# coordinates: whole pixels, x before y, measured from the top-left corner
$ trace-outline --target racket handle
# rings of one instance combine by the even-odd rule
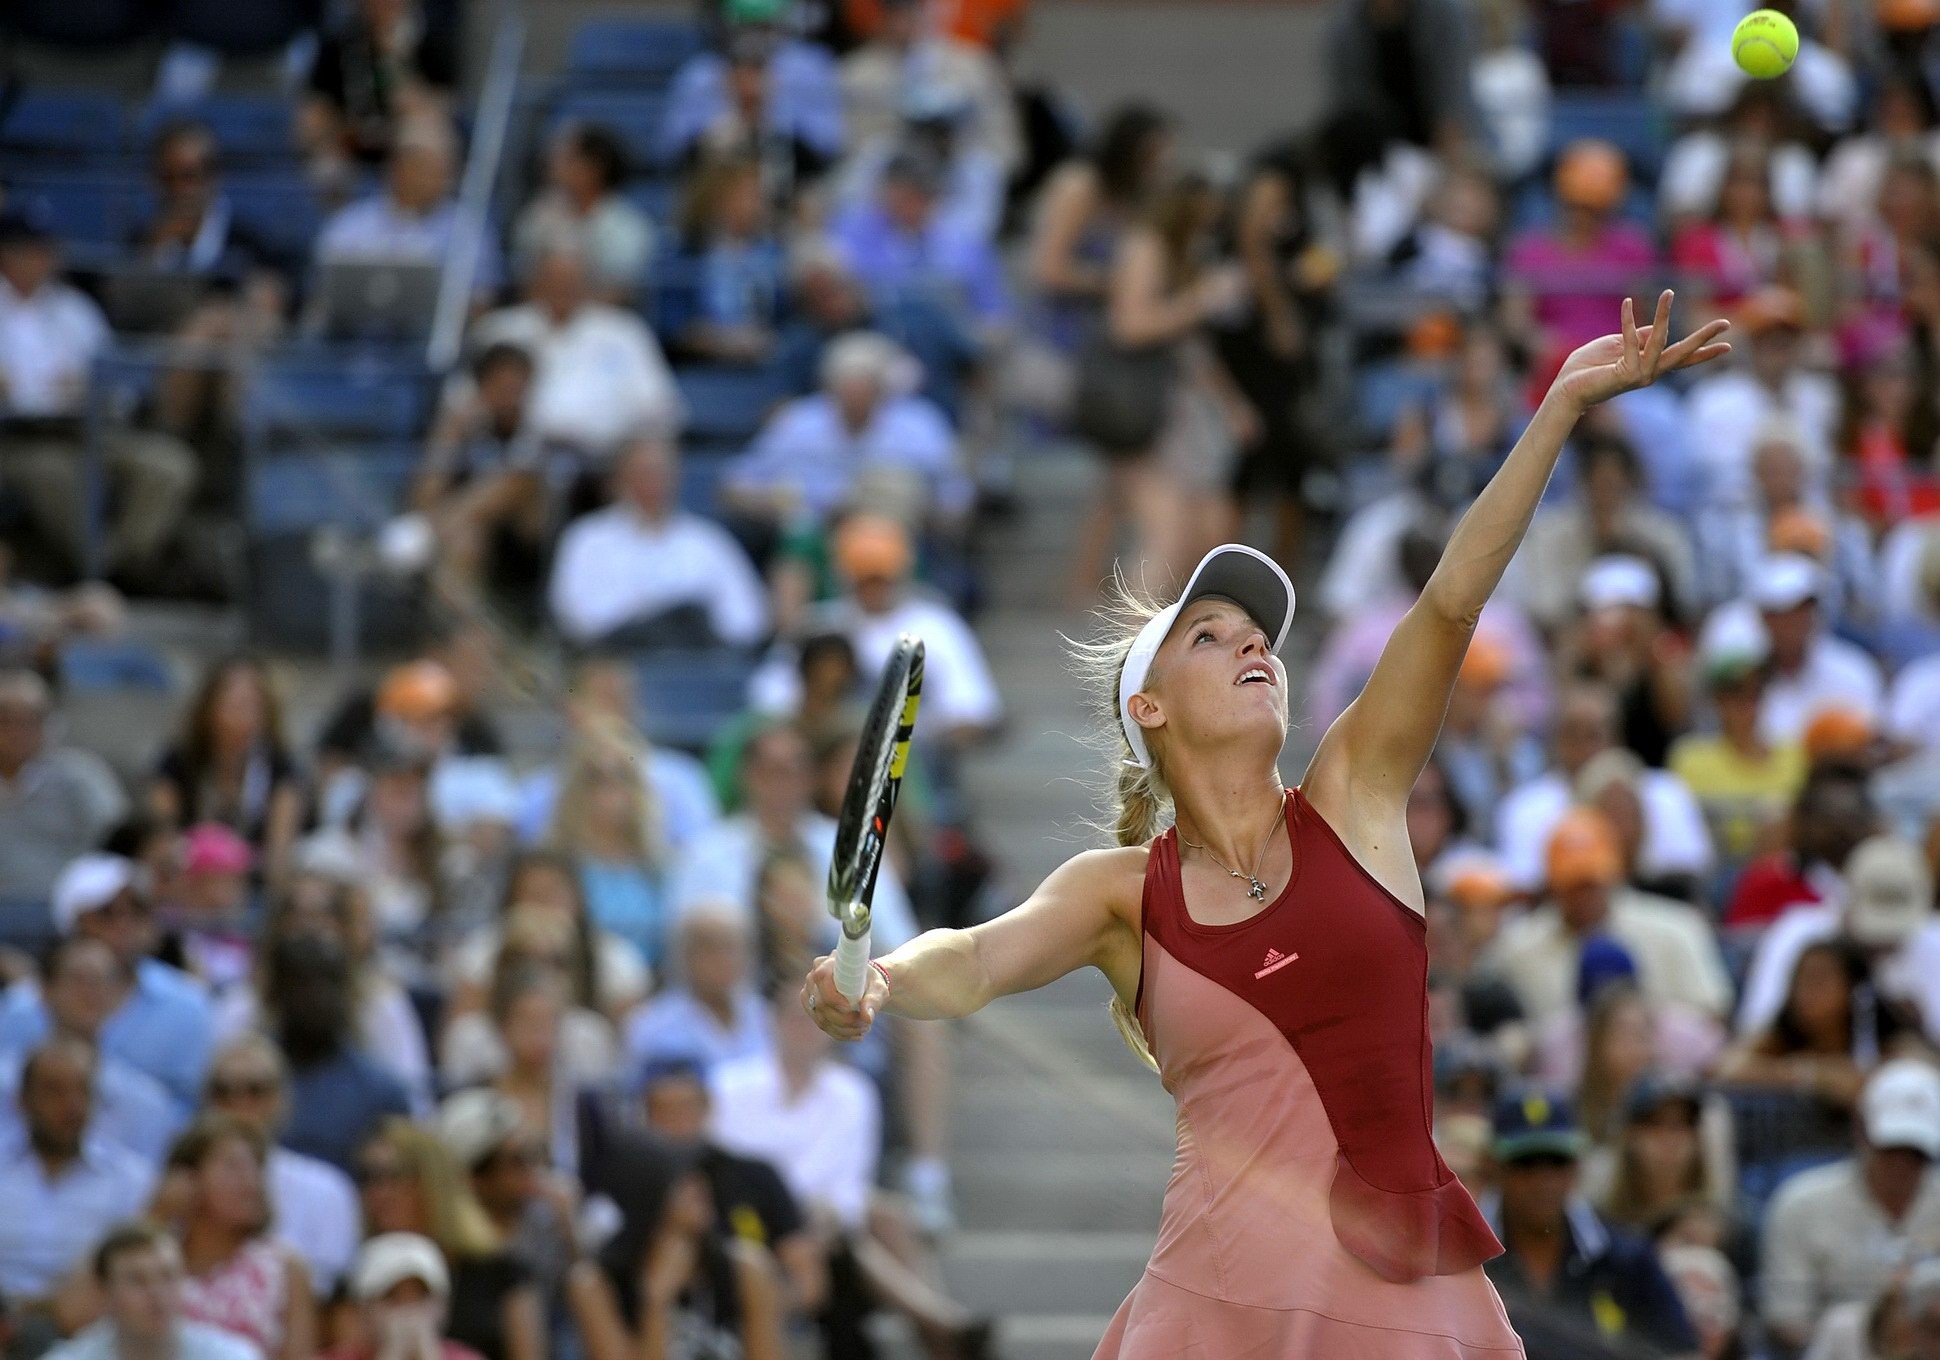
[[[866,992],[870,953],[870,935],[866,932],[854,939],[844,934],[837,945],[835,953],[834,976],[838,991],[852,1002],[859,1002]]]

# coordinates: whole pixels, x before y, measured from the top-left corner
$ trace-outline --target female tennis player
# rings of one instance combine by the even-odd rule
[[[1093,655],[1122,738],[1116,849],[1082,853],[1055,871],[1019,909],[966,931],[929,931],[877,962],[858,1006],[840,995],[825,957],[806,979],[801,999],[827,1033],[858,1039],[882,1010],[914,1018],[956,1018],[1090,964],[1111,980],[1119,1025],[1144,1045],[1179,1107],[1178,1152],[1150,1265],[1100,1342],[1096,1360],[1253,1357],[1268,1360],[1447,1360],[1524,1354],[1481,1264],[1502,1247],[1433,1144],[1423,893],[1406,836],[1406,797],[1429,756],[1476,620],[1523,537],[1567,435],[1587,407],[1728,352],[1722,320],[1669,344],[1670,292],[1641,330],[1626,300],[1620,330],[1572,353],[1510,456],[1455,529],[1434,576],[1394,633],[1363,693],[1325,734],[1299,787],[1285,790],[1276,771],[1289,724],[1285,668],[1276,655],[1293,615],[1294,591],[1280,567],[1254,550],[1229,544],[1201,561],[1178,601]]]

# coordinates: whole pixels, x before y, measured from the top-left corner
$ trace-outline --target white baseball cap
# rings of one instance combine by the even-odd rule
[[[81,916],[106,906],[135,883],[135,865],[126,857],[104,853],[90,853],[69,861],[56,879],[51,896],[51,915],[57,931],[62,936],[70,934]]]
[[[1117,698],[1122,731],[1132,752],[1132,764],[1149,769],[1151,761],[1142,730],[1129,713],[1129,699],[1143,688],[1153,660],[1186,604],[1214,594],[1231,600],[1247,612],[1267,635],[1270,650],[1277,653],[1289,631],[1295,608],[1295,589],[1282,568],[1265,554],[1242,544],[1226,544],[1212,550],[1199,562],[1178,600],[1148,621],[1136,637],[1121,668]]]
[[[1598,558],[1589,565],[1579,584],[1579,601],[1586,610],[1592,611],[1625,606],[1647,609],[1656,609],[1660,600],[1660,584],[1656,573],[1644,559],[1629,554],[1610,554]]]
[[[1860,1108],[1867,1141],[1875,1148],[1912,1148],[1930,1159],[1940,1159],[1940,1072],[1924,1061],[1903,1057],[1880,1064],[1862,1092]]]
[[[1823,590],[1823,570],[1817,562],[1801,553],[1772,553],[1762,559],[1755,570],[1750,590],[1751,599],[1761,610],[1776,612],[1788,610],[1818,598]]]
[[[468,1171],[475,1169],[519,1133],[523,1125],[522,1109],[512,1098],[490,1088],[471,1088],[450,1096],[438,1110],[437,1133],[449,1152]]]
[[[414,1279],[424,1284],[431,1294],[441,1299],[450,1297],[449,1273],[440,1250],[432,1241],[418,1234],[395,1232],[380,1235],[367,1241],[357,1255],[351,1271],[351,1293],[358,1302],[369,1302],[382,1298],[400,1283]]]
[[[1934,917],[1934,882],[1921,848],[1904,838],[1883,834],[1868,838],[1855,847],[1841,867],[1846,889],[1841,919],[1847,933],[1860,944],[1878,947],[1897,946]]]

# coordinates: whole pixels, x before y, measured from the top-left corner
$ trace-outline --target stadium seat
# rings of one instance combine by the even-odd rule
[[[667,83],[681,64],[704,47],[704,36],[695,25],[674,20],[607,18],[587,21],[578,28],[570,42],[566,70],[575,83],[623,81],[630,85]]]
[[[166,659],[152,648],[138,641],[79,638],[65,641],[60,648],[59,663],[61,690],[68,694],[87,692],[144,691],[165,694],[174,690],[173,678]]]
[[[141,187],[137,180],[127,174],[36,168],[0,173],[11,199],[44,215],[47,227],[67,247],[117,247],[125,243],[135,226]]]
[[[109,94],[87,91],[39,91],[30,89],[23,91],[9,104],[0,105],[0,155],[59,158],[62,165],[70,167],[78,161],[99,164],[117,160],[127,151],[128,127],[121,103]]]
[[[196,121],[208,125],[217,140],[223,162],[232,165],[263,161],[293,163],[297,152],[292,101],[274,96],[219,95],[188,103],[152,104],[141,118],[138,135],[144,149],[162,128],[176,121]]]
[[[1634,174],[1645,184],[1654,185],[1664,157],[1665,138],[1661,112],[1633,92],[1601,93],[1559,91],[1553,103],[1551,134],[1553,151],[1579,139],[1594,138],[1611,142],[1624,152]]]
[[[361,530],[376,528],[396,513],[421,455],[417,445],[408,443],[376,443],[356,446],[336,446],[327,451],[278,454],[252,458],[248,475],[248,518],[252,536],[272,536],[311,530],[329,525]]]
[[[54,926],[49,903],[46,899],[27,897],[0,897],[0,946],[17,950],[37,958],[60,935]]]
[[[783,394],[779,376],[773,369],[710,365],[680,369],[676,376],[687,411],[685,434],[702,442],[745,444],[759,429],[772,406]]]
[[[546,124],[548,139],[569,122],[597,123],[613,132],[624,148],[633,168],[643,171],[655,165],[659,133],[668,102],[662,95],[650,92],[568,88],[555,99]]]
[[[647,735],[652,742],[698,753],[705,750],[713,736],[742,713],[754,664],[746,655],[730,651],[652,653],[635,658]]]
[[[1356,374],[1354,406],[1356,428],[1361,435],[1376,443],[1384,442],[1390,437],[1399,418],[1409,407],[1431,401],[1439,386],[1434,376],[1402,363],[1392,362],[1364,364]]]
[[[227,175],[223,183],[239,224],[249,231],[278,262],[295,267],[306,262],[323,219],[323,209],[308,182],[299,174],[288,171]]]
[[[310,364],[265,368],[256,375],[246,399],[245,424],[254,437],[303,444],[349,438],[402,440],[417,436],[427,417],[430,397],[427,380],[421,373],[393,371],[374,362]]]

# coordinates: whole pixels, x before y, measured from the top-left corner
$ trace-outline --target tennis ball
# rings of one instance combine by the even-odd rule
[[[1797,56],[1799,41],[1797,29],[1790,18],[1770,8],[1753,11],[1739,22],[1732,35],[1732,55],[1740,69],[1754,78],[1765,79],[1775,78],[1789,69]]]

